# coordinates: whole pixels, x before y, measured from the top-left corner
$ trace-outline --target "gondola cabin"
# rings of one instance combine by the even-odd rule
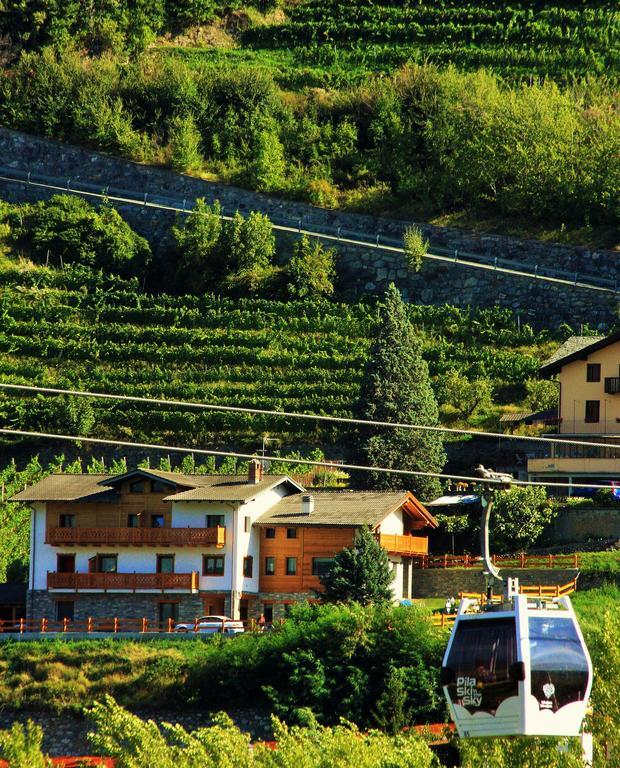
[[[461,737],[490,737],[515,735],[578,736],[586,713],[592,682],[592,664],[569,598],[564,597],[543,601],[522,595],[513,595],[500,604],[483,606],[476,601],[465,599],[461,602],[444,658],[441,679],[451,716]]]

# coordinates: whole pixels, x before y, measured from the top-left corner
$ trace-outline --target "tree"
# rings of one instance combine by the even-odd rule
[[[179,251],[177,267],[177,278],[183,288],[199,293],[219,282],[224,273],[224,259],[220,246],[220,240],[222,231],[221,208],[218,200],[210,207],[203,198],[198,198],[194,208],[183,223],[178,223],[171,229]]]
[[[497,493],[491,518],[492,534],[492,546],[505,551],[514,551],[531,546],[540,536],[544,529],[552,520],[557,512],[547,497],[546,489],[542,487],[531,486],[514,488],[510,490]]]
[[[451,406],[460,417],[467,420],[477,412],[488,410],[492,405],[492,386],[488,378],[484,377],[470,378],[455,369],[450,369],[439,381],[440,399],[444,405]]]
[[[404,670],[395,667],[390,665],[384,689],[376,704],[373,714],[379,729],[390,735],[396,735],[409,723],[411,714],[407,705],[407,692],[404,682]]]
[[[270,121],[269,126],[259,131],[256,138],[256,144],[254,152],[254,160],[252,172],[252,181],[255,188],[260,191],[271,192],[282,190],[285,178],[286,164],[283,146],[279,138],[275,121]]]
[[[289,280],[288,288],[291,295],[299,298],[325,296],[330,296],[334,293],[335,263],[336,253],[334,249],[327,249],[317,240],[312,241],[305,235],[295,243],[292,257],[287,268]]]
[[[421,340],[416,336],[407,316],[406,306],[393,283],[386,293],[384,304],[380,305],[374,341],[364,375],[358,412],[362,418],[390,422],[404,422],[428,426],[438,426],[438,407],[431,385],[427,364],[422,357]],[[419,430],[378,427],[360,429],[359,463],[385,467],[424,472],[440,472],[445,462],[442,438],[439,433]],[[417,476],[406,477],[376,472],[369,472],[360,477],[360,484],[378,489],[400,489],[406,483],[416,495],[425,500],[440,494],[440,485],[437,479]]]
[[[232,221],[228,222],[223,230],[222,249],[226,257],[228,273],[221,284],[227,290],[235,290],[245,293],[255,293],[265,288],[274,277],[276,270],[273,261],[275,254],[275,238],[271,223],[267,216],[258,212],[252,212],[246,219],[237,211]]]
[[[357,532],[353,545],[338,553],[329,572],[319,578],[324,590],[322,595],[327,601],[338,602],[357,602],[363,605],[391,600],[392,594],[390,585],[394,578],[390,565],[387,553],[368,529],[362,528]]]
[[[528,407],[535,411],[543,411],[557,408],[559,396],[559,386],[557,382],[551,380],[530,378],[526,380],[525,385],[527,394],[526,401]]]

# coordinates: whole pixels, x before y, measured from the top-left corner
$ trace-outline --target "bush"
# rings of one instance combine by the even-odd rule
[[[406,229],[403,238],[403,244],[405,252],[405,258],[409,268],[417,272],[421,269],[423,263],[423,259],[428,250],[429,242],[424,236],[420,228],[416,226],[411,226]]]
[[[551,380],[530,378],[526,380],[525,385],[527,394],[526,401],[529,408],[534,411],[545,411],[557,408],[559,396],[559,386],[557,382]]]
[[[51,768],[51,761],[42,752],[43,733],[42,728],[29,720],[26,725],[14,722],[10,730],[0,731],[0,758],[7,761],[11,768]]]
[[[177,268],[177,280],[180,286],[189,292],[199,293],[213,287],[222,279],[225,271],[225,258],[220,247],[222,231],[221,206],[217,201],[210,207],[203,198],[198,198],[190,215],[171,229],[177,244],[178,253]]]
[[[150,247],[145,239],[135,233],[112,206],[105,203],[97,210],[81,198],[65,195],[55,195],[50,200],[16,207],[9,216],[12,240],[25,250],[32,259],[39,262],[49,261],[52,265],[80,264],[127,276],[133,274],[143,274],[151,258]]]
[[[184,116],[176,115],[170,121],[169,139],[171,152],[171,163],[174,170],[185,172],[198,170],[202,168],[204,162],[201,152],[201,136],[194,119],[191,115]]]
[[[300,298],[324,296],[330,296],[334,293],[335,265],[336,251],[332,249],[327,249],[317,240],[312,241],[305,235],[295,243],[292,257],[287,267],[289,282],[288,288],[291,296]]]

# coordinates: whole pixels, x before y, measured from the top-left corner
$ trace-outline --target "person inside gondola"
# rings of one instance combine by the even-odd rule
[[[485,665],[483,660],[477,659],[475,666],[475,677],[479,684],[485,684],[489,683],[496,682],[496,675],[489,669]]]

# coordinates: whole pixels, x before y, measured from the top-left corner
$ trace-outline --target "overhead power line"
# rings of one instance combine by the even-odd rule
[[[12,429],[0,428],[0,434],[13,436],[28,437],[89,443],[94,444],[162,451],[246,459],[259,459],[320,467],[372,472],[391,474],[403,476],[417,476],[484,484],[506,486],[506,481],[445,473],[440,473],[351,464],[336,464],[330,462],[269,455],[260,455],[245,453],[164,445],[79,436]],[[521,486],[541,486],[555,488],[567,488],[610,489],[609,485],[565,483],[552,483],[540,481],[526,481],[514,479],[511,484]]]
[[[616,444],[579,440],[567,440],[557,437],[531,436],[508,434],[497,432],[491,432],[407,423],[381,421],[307,413],[303,413],[214,404],[117,394],[16,384],[0,382],[0,389],[14,390],[47,394],[97,398],[163,406],[168,406],[197,409],[283,417],[289,418],[346,424],[360,426],[415,430],[480,437],[539,442],[564,445],[571,445],[620,450],[620,442]]]
[[[557,276],[540,273],[538,265],[516,263],[509,265],[505,260],[502,265],[497,258],[489,260],[479,254],[473,254],[445,248],[433,247],[422,258],[465,267],[492,271],[549,283],[613,294],[618,294],[618,286],[612,281],[588,275],[580,281],[578,274],[554,270]],[[63,193],[70,193],[126,205],[133,205],[188,215],[193,209],[186,207],[186,200],[166,203],[148,200],[149,194],[123,190],[112,190],[108,184],[98,187],[83,182],[73,183],[71,179],[62,179],[46,177],[12,168],[0,167],[0,182],[17,183]],[[373,241],[365,240],[357,233],[350,233],[350,237],[343,237],[341,227],[334,233],[328,233],[302,227],[301,221],[295,226],[271,222],[272,230],[298,235],[304,235],[334,243],[401,254],[405,254],[404,246],[380,242],[380,234]],[[222,220],[232,220],[232,216],[220,214]],[[395,238],[383,237],[384,241],[388,239],[399,243]],[[90,187],[86,189],[80,188],[77,184]]]

